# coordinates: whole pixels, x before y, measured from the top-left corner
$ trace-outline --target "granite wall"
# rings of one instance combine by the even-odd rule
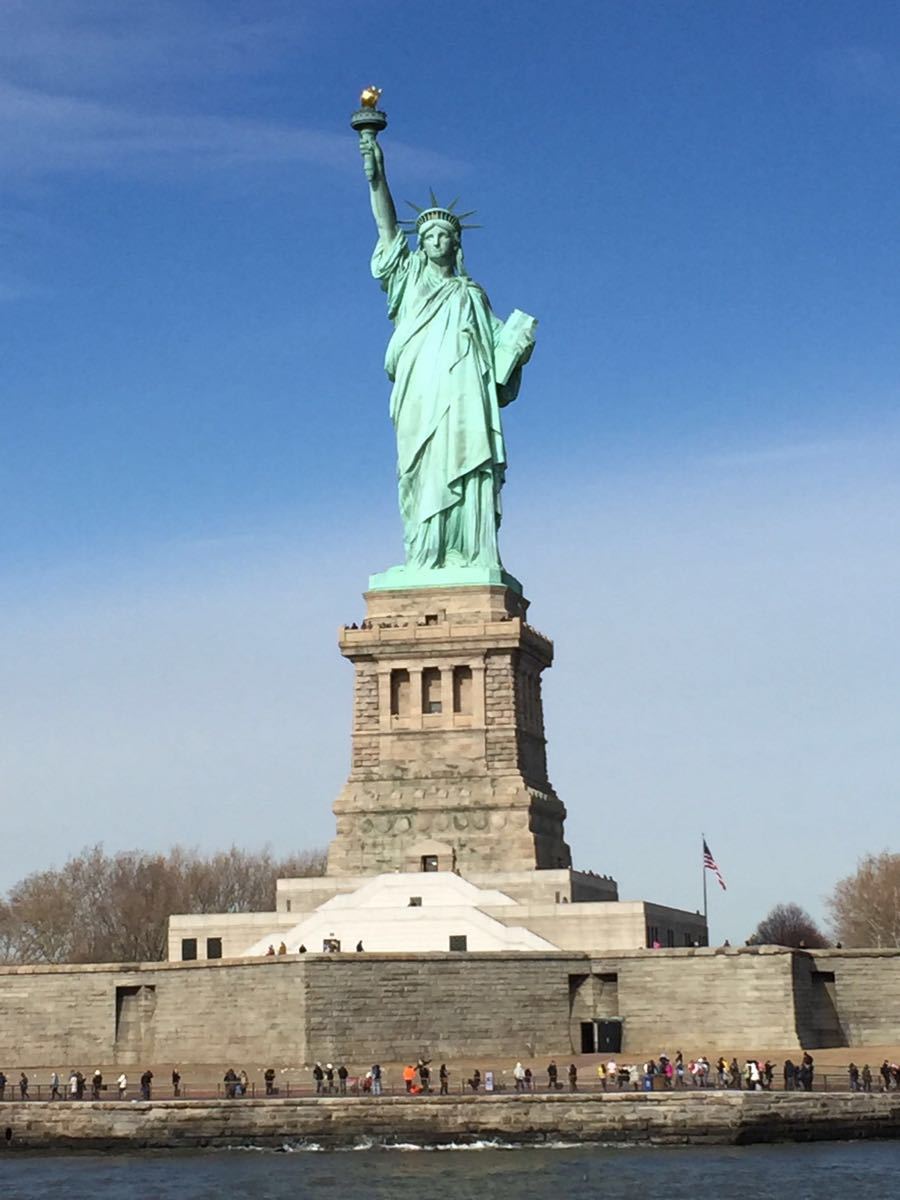
[[[277,1050],[281,1062],[303,1064],[317,1059],[397,1062],[415,1055],[467,1060],[580,1052],[583,1022],[621,1020],[625,1052],[754,1046],[767,1049],[900,1042],[900,951],[793,952],[775,948],[697,948],[594,955],[572,953],[350,954],[166,963],[0,968],[0,1065],[57,1066],[116,1063],[261,1061]]]
[[[0,1140],[0,1152],[72,1149],[132,1150],[142,1148],[254,1145],[275,1146],[305,1141],[328,1146],[351,1146],[370,1142],[439,1145],[496,1139],[519,1144],[564,1141],[640,1144],[745,1144],[759,1142],[900,1137],[900,1100],[894,1094],[712,1093],[705,1094],[485,1096],[466,1098],[350,1098],[297,1101],[178,1101],[158,1103],[8,1103],[0,1105],[6,1136]]]

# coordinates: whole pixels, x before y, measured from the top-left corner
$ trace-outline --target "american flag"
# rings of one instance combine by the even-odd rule
[[[726,890],[726,885],[719,868],[715,860],[704,837],[703,842],[703,849],[704,869],[714,871],[719,884],[723,890]]]

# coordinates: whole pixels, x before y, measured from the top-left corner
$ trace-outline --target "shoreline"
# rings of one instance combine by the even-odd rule
[[[129,1151],[238,1147],[280,1148],[293,1143],[337,1150],[368,1143],[379,1146],[401,1144],[427,1147],[489,1142],[527,1146],[553,1142],[637,1145],[747,1145],[765,1143],[900,1138],[900,1093],[712,1093],[702,1094],[508,1095],[485,1097],[416,1097],[130,1101],[86,1101],[76,1105],[50,1101],[0,1102],[0,1152]]]

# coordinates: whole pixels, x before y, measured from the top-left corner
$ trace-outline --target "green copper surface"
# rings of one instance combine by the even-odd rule
[[[383,590],[469,586],[504,586],[520,594],[524,592],[519,581],[500,567],[473,565],[469,566],[421,567],[408,564],[393,567],[383,572],[372,575],[369,579],[369,590]]]
[[[500,410],[517,398],[523,365],[529,360],[534,344],[534,319],[517,310],[505,323],[493,313],[484,290],[467,275],[462,255],[460,221],[452,212],[435,203],[417,220],[418,242],[413,249],[399,224],[384,170],[384,157],[374,129],[360,132],[360,148],[369,181],[371,203],[379,236],[370,267],[387,296],[388,314],[394,325],[384,363],[391,383],[390,413],[396,435],[399,504],[404,526],[405,565],[371,577],[370,588],[407,587],[501,583],[521,591],[521,586],[503,571],[497,537],[501,514],[500,496],[507,464]]]

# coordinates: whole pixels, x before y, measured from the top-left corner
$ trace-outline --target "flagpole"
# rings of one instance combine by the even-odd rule
[[[701,858],[702,862],[703,890],[703,912],[704,922],[708,925],[707,879],[707,872],[704,849],[706,844],[705,833],[702,836]]]

